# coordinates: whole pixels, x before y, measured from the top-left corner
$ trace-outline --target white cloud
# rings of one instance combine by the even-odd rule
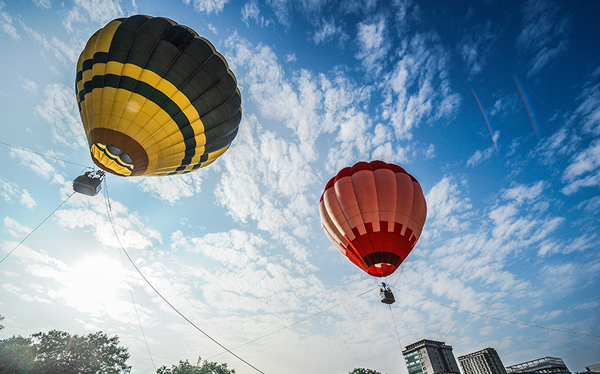
[[[279,22],[285,26],[289,26],[291,24],[290,13],[292,10],[293,2],[290,0],[267,0],[267,5],[271,6]]]
[[[595,135],[600,135],[600,83],[588,83],[584,89],[580,96],[583,100],[582,102],[575,112],[575,115],[581,117],[583,121],[583,132]],[[600,69],[597,69],[594,73],[594,79],[597,80],[600,78]]]
[[[316,30],[312,38],[315,44],[327,43],[339,35],[340,41],[345,41],[348,37],[344,32],[341,26],[337,25],[334,19],[328,20],[330,21],[322,20],[321,23],[320,28]]]
[[[600,139],[597,139],[591,143],[589,147],[575,155],[571,164],[563,171],[562,181],[568,183],[561,191],[569,196],[575,193],[580,189],[584,187],[592,187],[600,185]]]
[[[189,269],[189,274],[202,280],[199,284],[204,298],[208,304],[221,310],[240,310],[256,312],[262,310],[271,313],[279,313],[285,311],[297,310],[303,306],[302,299],[309,297],[321,296],[326,293],[319,280],[313,275],[303,271],[303,266],[285,259],[280,255],[270,253],[270,245],[261,236],[238,230],[208,234],[200,238],[186,238],[180,230],[172,234],[172,248],[183,249],[215,261],[213,265],[210,261],[202,260],[203,266]],[[294,292],[287,292],[293,288]]]
[[[5,201],[10,202],[14,200],[18,200],[22,204],[26,206],[31,210],[36,204],[35,200],[30,196],[29,192],[24,189],[22,191],[18,185],[5,179],[0,175],[0,195]]]
[[[321,87],[324,99],[323,105],[325,110],[324,118],[322,122],[329,131],[339,129],[335,140],[340,144],[333,144],[329,149],[325,166],[330,173],[337,173],[341,168],[351,165],[359,160],[380,159],[389,162],[400,163],[406,161],[404,148],[393,142],[393,135],[390,127],[379,123],[374,126],[372,118],[366,111],[365,107],[370,99],[371,87],[357,86],[345,76],[337,75],[334,80],[321,76]]]
[[[471,166],[474,167],[487,160],[491,158],[495,152],[495,147],[493,146],[488,148],[483,151],[477,150],[476,151],[467,161],[467,166]]]
[[[17,296],[23,300],[23,301],[30,302],[34,300],[32,297],[25,293],[24,293],[22,289],[12,284],[8,283],[4,283],[3,285],[2,283],[2,288],[10,293],[11,293]]]
[[[169,203],[173,204],[182,199],[190,197],[201,192],[201,187],[203,178],[208,172],[204,167],[194,172],[181,175],[156,177],[135,178],[132,182],[136,183],[142,191],[148,192],[162,200],[168,201]]]
[[[468,197],[463,196],[454,178],[447,176],[434,185],[426,194],[427,208],[427,220],[432,228],[432,235],[439,235],[438,230],[450,230],[455,232],[465,229],[470,223],[466,220],[468,213],[472,206]]]
[[[597,260],[582,264],[569,262],[549,265],[544,266],[539,272],[540,278],[549,288],[553,289],[556,294],[560,295],[572,292],[575,288],[580,287],[591,279],[599,277],[600,264]]]
[[[570,131],[567,126],[563,126],[553,134],[547,138],[544,138],[536,148],[536,153],[539,154],[538,161],[547,165],[553,164],[557,160],[558,156],[562,156],[571,154],[576,151],[580,144],[582,139]]]
[[[590,199],[583,201],[575,206],[576,209],[584,210],[587,214],[592,215],[596,215],[600,214],[600,196],[595,196]]]
[[[428,159],[433,159],[435,156],[435,150],[436,148],[434,144],[430,144],[425,152],[425,158]]]
[[[29,227],[22,225],[13,219],[9,217],[5,217],[3,221],[5,227],[12,236],[16,238],[21,239],[32,232],[33,231]]]
[[[361,61],[367,72],[377,74],[382,71],[384,62],[383,61],[390,47],[390,42],[387,37],[386,20],[383,16],[381,16],[372,22],[363,22],[358,24],[357,40],[360,46],[360,50],[356,56]]]
[[[10,202],[13,198],[18,196],[19,188],[19,186],[14,183],[7,180],[0,175],[0,195],[6,202]]]
[[[260,15],[260,10],[258,4],[258,0],[250,0],[242,7],[241,12],[242,16],[242,20],[248,25],[248,21],[252,19],[259,25],[262,27],[266,27],[272,24],[274,22],[270,19],[267,19]]]
[[[34,97],[37,94],[38,88],[37,84],[35,82],[28,79],[23,78],[19,77],[20,81],[21,81],[21,85],[24,91]]]
[[[110,21],[116,18],[122,17],[124,13],[120,5],[121,1],[119,0],[74,0],[74,7],[68,12],[67,17],[63,20],[63,24],[66,30],[70,33],[74,31],[73,23],[84,23],[88,21],[95,21],[103,26]]]
[[[35,250],[22,245],[13,255],[22,265],[22,274],[26,274],[43,279],[41,284],[32,283],[29,277],[27,288],[33,292],[30,296],[15,285],[4,283],[3,288],[27,301],[35,301],[52,304],[57,303],[71,307],[92,317],[98,317],[106,315],[117,321],[130,324],[138,324],[138,319],[130,302],[126,302],[118,299],[118,291],[126,287],[125,281],[127,276],[121,264],[104,255],[88,257],[71,266],[49,255],[43,250]],[[148,308],[137,305],[138,313],[142,321],[147,324],[154,312]]]
[[[543,321],[545,322],[556,319],[558,317],[564,314],[566,312],[563,310],[552,310],[554,311],[550,311],[539,314],[535,314],[532,318],[532,321]]]
[[[499,203],[489,211],[488,216],[494,225],[491,236],[496,240],[504,241],[506,246],[521,249],[536,245],[540,247],[538,254],[543,255],[557,246],[550,241],[550,235],[566,222],[564,218],[547,214],[544,218],[541,214],[549,204],[545,199],[543,191],[547,186],[546,182],[540,181],[530,186],[522,185],[516,185],[502,192],[502,199],[508,202],[504,204]]]
[[[489,21],[484,25],[479,25],[473,28],[469,33],[465,33],[460,43],[460,53],[467,66],[469,73],[469,78],[481,73],[486,65],[489,52],[492,49],[493,43],[496,37],[491,31],[491,21]]]
[[[421,121],[428,118],[437,119],[453,116],[460,103],[460,96],[452,92],[448,78],[447,66],[449,58],[448,53],[441,47],[438,36],[431,34],[415,34],[406,47],[399,51],[400,60],[396,63],[391,72],[386,75],[384,89],[385,100],[382,106],[382,117],[390,122],[395,130],[395,134],[398,139],[412,139],[412,128],[418,126]]]
[[[488,297],[503,298],[509,291],[512,297],[533,297],[535,292],[528,283],[504,268],[510,266],[515,257],[530,249],[539,249],[538,255],[542,256],[561,247],[562,243],[556,243],[552,234],[565,222],[564,218],[550,215],[542,216],[538,207],[545,198],[543,191],[547,186],[546,182],[539,182],[528,185],[515,185],[501,192],[501,200],[484,212],[471,211],[470,201],[464,198],[453,178],[447,176],[429,191],[426,197],[428,204],[428,220],[419,246],[433,249],[424,253],[426,260],[413,259],[413,271],[419,274],[417,283],[428,278],[427,283],[418,287],[433,287],[450,299],[454,300],[450,290],[460,296],[469,282],[476,282],[477,288],[500,287],[490,293],[473,293],[473,303],[469,306],[465,305],[465,309],[476,311]],[[461,280],[455,285],[444,277]],[[449,290],[439,290],[440,285],[445,285]],[[440,242],[436,239],[445,237],[449,239]],[[443,230],[452,230],[444,236]],[[439,280],[439,285],[435,285],[433,280]],[[471,222],[478,222],[475,227]]]
[[[549,0],[529,0],[524,5],[522,10],[523,16],[523,27],[517,39],[517,47],[526,52],[531,52],[533,56],[529,64],[530,68],[528,76],[536,74],[552,60],[566,52],[568,44],[566,38],[568,31],[570,21],[568,17],[560,18],[562,14],[560,11],[561,6]]]
[[[38,7],[46,9],[50,9],[51,7],[51,0],[34,0],[34,2]]]
[[[301,238],[308,238],[310,231],[310,217],[316,209],[308,202],[314,200],[308,196],[308,189],[317,178],[304,158],[297,144],[285,141],[269,131],[263,131],[255,117],[247,115],[242,120],[235,146],[222,156],[225,170],[215,192],[218,203],[226,207],[230,215],[237,221],[245,222],[249,219],[256,221],[258,229],[268,232],[283,243],[296,258],[305,261],[308,253],[306,248],[298,243],[289,233]]]
[[[292,83],[287,81],[283,70],[273,50],[268,47],[261,45],[254,47],[246,40],[235,35],[228,39],[227,45],[232,51],[232,56],[227,58],[233,70],[240,71],[241,80],[241,84],[247,87],[245,91],[250,95],[249,99],[257,105],[260,112],[266,119],[272,119],[283,122],[287,127],[294,130],[295,135],[299,138],[301,151],[308,162],[315,160],[314,142],[319,134],[323,131],[317,117],[316,111],[320,100],[321,93],[316,90],[316,83],[310,72],[302,70]]]
[[[20,199],[21,204],[25,205],[28,209],[33,209],[37,204],[33,198],[31,196],[28,191],[24,189],[22,192]]]
[[[530,203],[530,204],[535,201],[542,196],[543,190],[549,186],[543,181],[538,181],[538,182],[529,187],[524,185],[518,185],[514,187],[504,190],[502,194],[502,198],[506,200],[513,200],[519,205],[523,204],[526,201]]]
[[[351,165],[359,160],[370,159],[372,148],[370,141],[372,135],[369,131],[372,126],[370,116],[366,113],[362,111],[357,111],[356,108],[348,108],[347,111],[339,113],[336,121],[340,129],[335,140],[341,144],[330,148],[328,153],[326,166],[328,171],[332,173],[336,173],[342,168]],[[396,160],[388,160],[392,162]]]
[[[259,257],[259,252],[257,248],[265,246],[267,242],[259,236],[239,230],[231,230],[230,232],[224,233],[214,233],[208,234],[201,238],[185,238],[180,230],[172,234],[171,238],[172,242],[171,249],[184,249],[189,252],[198,253],[222,263],[227,266],[232,266],[235,268],[241,268],[255,264],[266,265],[266,258]]]
[[[258,7],[258,1],[256,0],[251,0],[247,2],[246,3],[242,8],[242,11],[241,9],[243,19],[245,22],[249,19],[253,19],[258,22],[259,18],[260,11]]]
[[[228,0],[183,0],[184,4],[188,5],[191,3],[196,11],[199,13],[203,12],[207,14],[215,13],[217,14],[222,11],[224,7],[228,2]]]
[[[242,9],[242,18],[245,22],[249,19],[259,20],[258,19],[258,15],[260,14],[260,10],[258,8],[258,0],[251,0],[246,3]]]
[[[16,29],[12,24],[12,17],[6,12],[2,10],[5,6],[4,2],[0,2],[0,28],[5,34],[9,35],[12,39],[17,41],[21,39]]]
[[[21,244],[18,249],[12,253],[12,257],[17,259],[17,261],[23,264],[23,273],[32,274],[36,276],[56,280],[60,277],[60,272],[67,270],[68,266],[63,262],[54,258],[43,250],[34,250],[30,248],[25,244]],[[4,242],[4,250],[7,252],[15,248],[18,243],[14,242]]]
[[[68,42],[64,42],[53,36],[49,42],[46,36],[42,35],[33,29],[25,25],[23,21],[20,21],[22,27],[28,36],[34,40],[34,42],[42,46],[44,48],[40,52],[44,58],[49,63],[53,63],[55,59],[63,64],[70,66],[77,61],[80,51],[83,50],[84,44],[84,40],[73,38]],[[49,57],[44,54],[44,51],[51,53],[52,56]]]
[[[45,97],[41,105],[36,106],[35,111],[36,114],[52,125],[51,130],[53,140],[69,147],[76,149],[83,148],[84,150],[88,146],[75,99],[75,93],[73,89],[61,84],[52,84],[47,86],[44,92]]]
[[[145,225],[142,218],[136,213],[128,213],[127,208],[118,202],[111,200],[110,207],[114,225],[114,229],[108,218],[104,197],[99,195],[93,197],[77,194],[70,199],[70,205],[76,208],[62,209],[56,212],[57,224],[67,229],[84,228],[91,231],[98,241],[107,246],[118,248],[122,247],[142,250],[152,246],[154,240],[162,243],[162,238],[159,232]]]
[[[596,308],[600,306],[600,301],[593,301],[591,302],[587,302],[578,304],[574,306],[575,309],[580,310],[585,310],[592,309]]]
[[[568,243],[557,243],[557,245],[541,246],[538,252],[538,256],[543,257],[553,254],[557,253],[568,254],[574,252],[582,252],[591,248],[595,248],[598,242],[596,234],[591,234],[569,239]]]
[[[19,149],[12,149],[10,153],[11,158],[16,159],[21,165],[30,169],[39,176],[47,180],[50,180],[54,183],[65,184],[65,180],[63,176],[57,172],[55,168],[50,164],[40,155]]]
[[[297,71],[291,79],[287,79],[283,69],[279,64],[276,56],[270,48],[261,45],[254,47],[247,41],[235,35],[227,42],[232,51],[228,60],[236,71],[240,71],[240,76],[245,77],[239,81],[249,95],[248,100],[257,105],[261,115],[270,120],[276,120],[293,130],[299,141],[299,149],[306,163],[314,162],[319,156],[314,144],[319,135],[326,132],[338,131],[336,142],[329,147],[326,166],[330,172],[337,171],[340,166],[345,166],[360,159],[382,158],[386,161],[399,163],[406,160],[406,149],[393,143],[393,136],[388,125],[378,124],[373,128],[372,117],[365,112],[373,87],[357,86],[344,74],[343,70],[334,70],[332,78],[321,74],[315,77],[311,72],[304,70]]]

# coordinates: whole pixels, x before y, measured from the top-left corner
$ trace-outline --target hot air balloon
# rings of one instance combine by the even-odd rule
[[[191,29],[166,18],[137,15],[111,21],[90,38],[77,63],[76,89],[78,106],[94,163],[101,169],[118,176],[160,176],[187,173],[209,164],[226,151],[237,133],[241,115],[241,97],[234,74],[229,69],[227,63],[210,42],[199,36]]]
[[[357,266],[374,277],[385,277],[391,275],[401,264],[412,250],[420,236],[426,217],[427,208],[422,189],[417,180],[400,166],[379,161],[357,163],[343,169],[327,183],[320,200],[320,216],[323,229],[338,250]]]

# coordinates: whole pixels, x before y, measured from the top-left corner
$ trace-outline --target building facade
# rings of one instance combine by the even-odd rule
[[[561,358],[553,357],[545,357],[505,367],[508,374],[571,374],[563,360]]]
[[[408,345],[404,351],[402,352],[406,363],[409,374],[461,374],[453,354],[452,347],[442,342],[424,339],[418,342]]]
[[[587,371],[587,372],[596,373],[600,373],[600,363],[599,363],[591,365],[585,367]]]
[[[463,374],[507,374],[503,364],[498,354],[494,348],[489,347],[482,350],[462,356],[458,357],[459,362],[463,372]]]

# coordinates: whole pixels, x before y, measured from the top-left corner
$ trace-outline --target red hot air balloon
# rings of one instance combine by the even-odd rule
[[[343,254],[352,262],[370,275],[377,277],[385,277],[391,275],[407,257],[414,247],[420,235],[426,219],[427,208],[422,189],[417,180],[400,166],[379,161],[358,163],[343,169],[327,183],[320,201],[320,213],[323,230],[338,249]]]

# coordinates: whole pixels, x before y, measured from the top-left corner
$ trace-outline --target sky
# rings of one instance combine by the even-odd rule
[[[56,329],[80,335],[103,330],[129,348],[132,373],[149,373],[184,359],[226,362],[240,374],[259,372],[214,343],[170,308],[139,274],[121,250],[121,246],[158,292],[200,329],[263,373],[345,373],[359,366],[390,374],[407,373],[401,352],[406,345],[428,338],[453,346],[455,358],[490,346],[497,350],[505,366],[548,356],[561,357],[573,373],[600,361],[600,40],[600,1],[520,1],[482,0],[459,1],[191,0],[0,0],[0,256],[13,252],[0,265],[0,314],[5,317],[0,339]],[[169,17],[211,41],[237,77],[244,111],[238,134],[228,151],[210,166],[184,176],[136,178],[107,177],[102,193],[94,197],[72,194],[72,180],[93,166],[74,95],[76,61],[88,38],[112,19],[136,14]],[[397,301],[391,308],[379,301],[377,278],[369,277],[336,250],[321,229],[318,202],[328,180],[344,167],[374,159],[399,164],[421,182],[429,212],[420,240],[400,270],[383,281],[392,285]]]

